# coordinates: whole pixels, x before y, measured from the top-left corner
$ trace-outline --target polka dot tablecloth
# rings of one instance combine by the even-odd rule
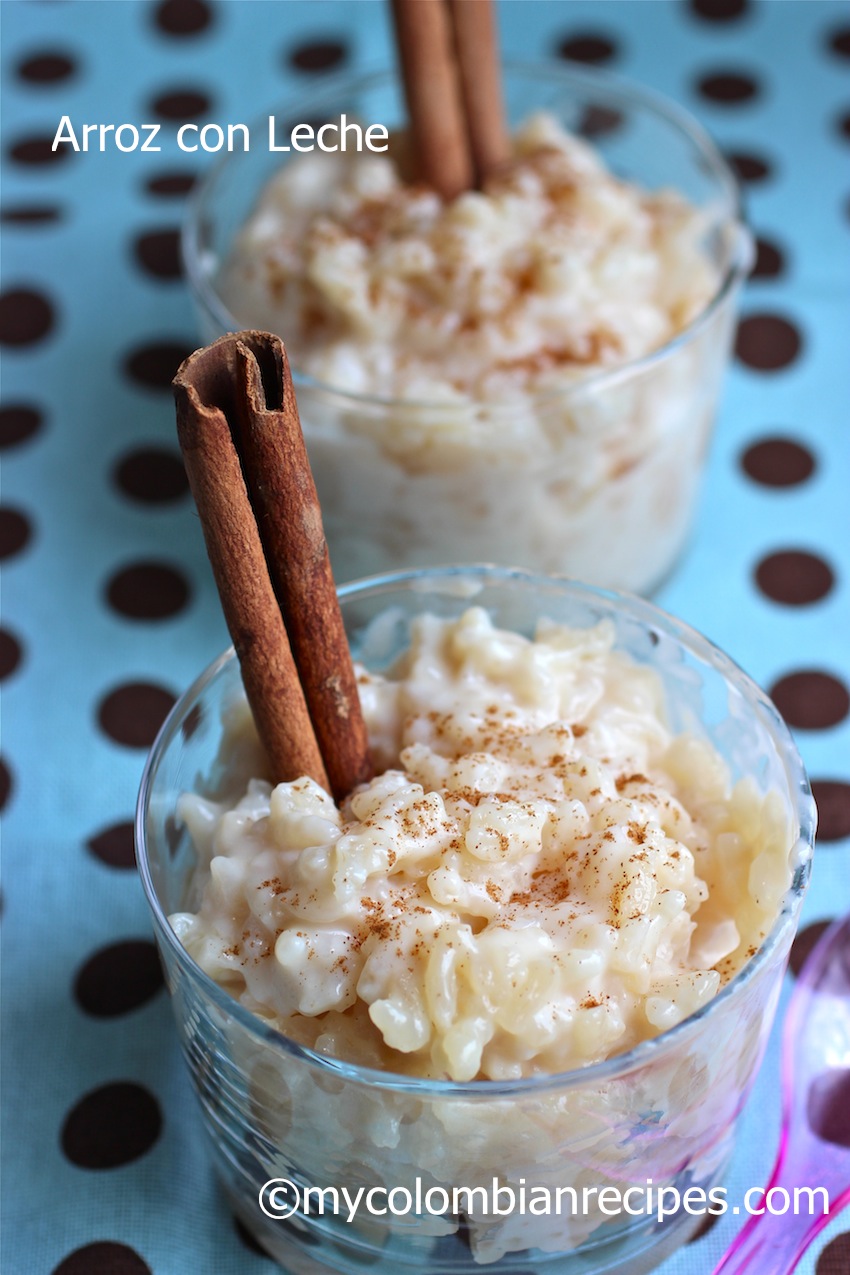
[[[387,63],[392,51],[385,9],[371,0],[314,4],[180,0],[103,2],[6,0],[2,5],[2,291],[0,295],[3,609],[0,648],[4,709],[0,797],[3,807],[3,1275],[259,1275],[276,1269],[233,1222],[210,1175],[133,864],[131,817],[146,748],[176,695],[226,640],[175,441],[169,382],[179,359],[198,343],[177,250],[180,213],[204,160],[165,144],[160,154],[75,154],[50,147],[61,114],[79,123],[158,121],[173,141],[176,120],[248,120],[336,67]],[[843,6],[818,0],[673,0],[657,3],[503,0],[499,9],[503,45],[519,57],[569,58],[613,68],[669,94],[697,113],[740,176],[758,245],[694,538],[687,557],[657,599],[722,645],[772,694],[799,741],[820,806],[820,842],[792,970],[830,918],[850,908],[850,449],[846,430],[850,211],[850,16]],[[732,1198],[766,1179],[779,1131],[777,1030],[741,1131],[729,1186]],[[664,1275],[708,1275],[739,1223],[727,1215],[666,1263]],[[799,1267],[805,1275],[850,1272],[850,1217],[833,1220]]]

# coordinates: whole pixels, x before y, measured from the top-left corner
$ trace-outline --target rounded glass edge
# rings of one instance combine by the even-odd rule
[[[489,564],[467,564],[381,573],[342,585],[337,591],[341,602],[350,597],[397,588],[418,581],[433,583],[468,577],[495,584],[517,580],[528,586],[561,586],[581,598],[615,603],[632,618],[665,630],[693,654],[714,668],[749,701],[784,752],[789,793],[800,828],[790,854],[792,877],[774,925],[755,954],[713,999],[675,1026],[601,1062],[564,1072],[505,1081],[455,1081],[413,1077],[361,1066],[317,1053],[266,1025],[219,986],[191,958],[170,925],[156,894],[147,860],[145,826],[151,782],[160,759],[203,689],[237,656],[232,645],[209,664],[177,700],[162,725],[148,755],[141,778],[134,823],[136,857],[143,888],[155,922],[183,968],[203,987],[205,994],[252,1035],[302,1061],[345,1080],[369,1087],[438,1097],[475,1099],[529,1096],[610,1081],[657,1060],[692,1035],[708,1015],[749,984],[767,962],[800,908],[811,871],[817,816],[809,780],[789,728],[770,699],[735,661],[698,631],[656,605],[630,593],[594,587],[565,576],[539,574],[519,568],[504,568]]]
[[[660,364],[698,336],[748,275],[754,261],[754,239],[745,217],[740,183],[709,133],[687,109],[656,90],[606,70],[530,60],[509,60],[503,65],[505,71],[608,90],[615,98],[640,102],[680,130],[696,148],[726,192],[729,222],[736,239],[730,248],[730,261],[712,298],[681,332],[648,354],[583,378],[568,387],[537,394],[536,403],[558,402],[640,374]],[[181,253],[189,289],[223,334],[241,329],[202,269],[198,233],[207,193],[234,157],[226,154],[215,162],[189,196],[181,227]],[[308,389],[349,404],[375,410],[425,409],[436,414],[457,412],[459,405],[416,399],[397,399],[356,393],[319,380],[293,367],[291,372],[295,390]],[[339,73],[307,97],[290,100],[303,112],[319,110],[324,99],[338,96],[343,89],[364,89],[396,74],[393,68],[382,67],[357,74]],[[287,111],[289,98],[274,113]],[[471,400],[471,406],[481,406],[477,400]]]

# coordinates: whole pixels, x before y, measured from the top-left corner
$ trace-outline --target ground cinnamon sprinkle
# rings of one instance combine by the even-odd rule
[[[622,792],[628,786],[634,784],[644,785],[651,788],[651,782],[645,775],[638,773],[619,776],[615,781],[615,785],[618,792]]]
[[[764,922],[750,924],[757,903],[742,886],[741,912],[700,910],[712,891],[723,898],[713,846],[721,834],[769,825],[762,798],[739,790],[734,803],[718,800],[715,759],[705,757],[707,799],[698,804],[700,754],[681,747],[657,720],[641,734],[645,672],[616,665],[616,691],[606,700],[604,676],[609,650],[598,631],[589,630],[584,648],[571,632],[568,641],[593,668],[600,699],[580,704],[582,724],[558,678],[567,656],[557,628],[551,645],[500,634],[475,607],[458,620],[430,622],[415,638],[400,687],[391,677],[357,673],[364,715],[383,751],[377,777],[336,807],[319,786],[305,780],[271,789],[257,780],[238,804],[226,836],[237,865],[220,872],[231,912],[221,915],[212,891],[198,914],[177,920],[184,943],[237,995],[306,1044],[367,1063],[465,1079],[523,1074],[537,1065],[527,1042],[530,1020],[545,1064],[565,1069],[603,1057],[653,1033],[655,1025],[711,996],[757,948]],[[206,806],[197,819],[205,839],[211,837]],[[444,689],[435,708],[435,688],[453,682],[454,701]],[[711,954],[704,967],[690,958],[697,948]]]

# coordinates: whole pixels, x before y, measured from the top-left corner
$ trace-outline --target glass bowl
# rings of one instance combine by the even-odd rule
[[[726,761],[733,781],[748,775],[761,791],[777,791],[791,827],[790,880],[774,923],[759,949],[710,1002],[676,1026],[616,1057],[570,1072],[520,1080],[453,1082],[406,1077],[320,1056],[273,1030],[209,979],[189,957],[166,918],[185,907],[195,852],[176,811],[181,793],[224,781],[216,769],[224,709],[240,691],[239,667],[231,649],[207,668],[173,708],[152,749],[142,780],[136,821],[137,855],[180,1036],[218,1175],[234,1211],[267,1251],[295,1275],[369,1270],[454,1275],[486,1267],[502,1275],[636,1275],[652,1269],[689,1236],[719,1199],[737,1122],[762,1058],[810,869],[815,814],[810,789],[790,734],[771,703],[737,666],[702,637],[648,603],[561,580],[490,567],[456,567],[375,577],[339,590],[353,653],[373,669],[386,668],[407,644],[411,618],[423,612],[455,617],[472,604],[486,608],[497,625],[530,634],[541,616],[584,628],[606,618],[615,626],[617,647],[656,671],[664,686],[671,729],[696,731],[710,741]],[[548,1191],[549,1213],[531,1210],[532,1191]],[[352,1217],[342,1189],[361,1202]],[[480,1192],[453,1196],[456,1187]]]
[[[550,111],[566,128],[590,138],[614,174],[650,190],[673,187],[701,211],[701,248],[716,273],[716,288],[708,303],[679,335],[643,358],[594,372],[566,388],[504,401],[410,401],[352,392],[316,380],[294,366],[295,387],[337,580],[403,567],[482,561],[565,574],[605,587],[650,593],[666,578],[687,541],[731,342],[739,290],[752,262],[752,239],[742,223],[738,188],[729,167],[699,124],[673,102],[599,70],[545,63],[505,67],[505,105],[512,127],[536,111]],[[251,305],[233,314],[222,296],[223,268],[263,189],[284,160],[261,145],[223,157],[197,189],[187,211],[183,240],[184,260],[204,340],[241,328],[268,328],[271,318]],[[361,77],[340,77],[276,113],[288,123],[354,116],[395,129],[404,125],[405,110],[394,73],[383,72]],[[266,137],[266,120],[251,130],[252,139]],[[277,333],[287,342],[287,323]]]

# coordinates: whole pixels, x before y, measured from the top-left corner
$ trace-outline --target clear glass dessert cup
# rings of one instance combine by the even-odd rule
[[[506,110],[512,127],[541,109],[593,142],[614,174],[648,189],[674,188],[699,209],[705,225],[700,244],[716,274],[716,288],[708,303],[679,335],[649,355],[608,370],[596,370],[567,388],[509,402],[406,401],[354,393],[317,381],[294,367],[297,396],[336,577],[340,581],[399,567],[428,566],[447,561],[484,561],[570,576],[603,586],[650,594],[667,576],[687,542],[732,338],[738,295],[752,260],[752,240],[742,222],[738,188],[729,167],[700,125],[672,101],[598,70],[547,63],[505,67]],[[268,326],[250,307],[233,314],[222,296],[223,268],[262,191],[285,159],[265,147],[265,120],[250,131],[256,149],[223,157],[199,187],[189,205],[183,240],[186,269],[205,341],[229,330]],[[383,72],[359,78],[341,77],[275,113],[280,122],[337,118],[342,113],[395,128],[405,125],[404,105],[394,74]]]
[[[517,571],[461,566],[376,577],[339,590],[353,653],[372,669],[386,668],[406,645],[411,618],[423,611],[453,617],[472,604],[485,607],[500,626],[531,634],[540,616],[584,628],[606,618],[614,623],[618,648],[658,673],[666,692],[671,729],[695,731],[709,740],[725,760],[733,781],[749,775],[760,789],[779,793],[792,828],[791,883],[762,946],[714,999],[680,1024],[616,1057],[571,1072],[511,1081],[448,1082],[399,1076],[321,1056],[274,1031],[199,970],[181,945],[166,918],[187,906],[195,851],[176,814],[179,795],[188,790],[220,791],[227,778],[218,756],[223,732],[222,711],[239,689],[239,669],[231,649],[206,669],[176,704],[152,749],[141,785],[136,826],[138,860],[176,1018],[214,1164],[232,1208],[268,1252],[295,1275],[371,1270],[461,1274],[486,1266],[503,1275],[638,1275],[655,1267],[701,1223],[733,1150],[736,1124],[760,1065],[809,874],[814,832],[814,808],[807,779],[789,732],[769,700],[728,658],[692,630],[642,600]],[[342,1189],[361,1200],[353,1218]]]

